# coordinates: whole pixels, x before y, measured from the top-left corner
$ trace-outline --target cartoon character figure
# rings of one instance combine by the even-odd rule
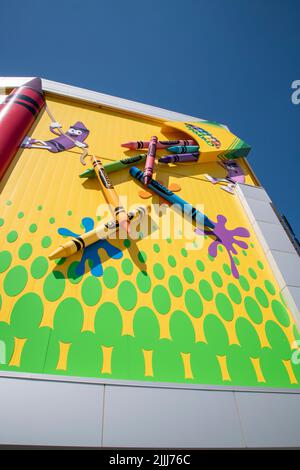
[[[57,122],[52,122],[50,126],[50,131],[58,137],[50,140],[45,141],[38,139],[34,139],[27,136],[24,140],[21,145],[22,148],[32,148],[45,149],[53,153],[56,153],[71,149],[75,147],[78,147],[84,150],[88,148],[88,145],[83,141],[89,136],[89,131],[82,122],[78,121],[68,129],[65,134],[62,130],[62,126]]]
[[[228,184],[225,186],[221,186],[221,190],[222,189],[234,195],[234,191],[236,183],[245,183],[245,176],[243,171],[241,167],[235,161],[229,160],[228,161],[218,162],[218,164],[224,168],[227,172],[226,178],[221,178],[215,177],[205,174],[206,179],[213,184],[226,182]]]

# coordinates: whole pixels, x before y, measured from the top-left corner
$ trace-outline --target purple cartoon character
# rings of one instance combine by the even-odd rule
[[[228,161],[218,162],[218,164],[224,168],[228,172],[225,178],[213,177],[205,173],[205,178],[213,184],[220,183],[227,183],[226,187],[225,185],[220,188],[234,195],[234,190],[236,183],[245,183],[245,176],[243,171],[241,167],[235,161],[229,160]]]
[[[81,148],[86,155],[87,151],[88,145],[84,142],[89,135],[89,131],[82,122],[78,121],[73,125],[65,132],[62,130],[62,126],[57,122],[52,122],[50,126],[50,131],[58,137],[46,141],[39,139],[34,139],[27,136],[24,140],[21,145],[22,148],[30,148],[45,149],[53,153],[57,153],[77,147]]]

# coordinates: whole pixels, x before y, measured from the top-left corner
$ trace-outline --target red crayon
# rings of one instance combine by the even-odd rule
[[[198,145],[196,141],[189,139],[191,140],[177,140],[161,141],[157,141],[157,149],[161,149],[176,145],[184,146]],[[149,148],[150,141],[138,141],[134,142],[129,142],[121,144],[121,146],[133,150],[148,148]]]
[[[42,84],[40,78],[34,78],[26,83],[22,86],[13,90],[6,98],[0,107],[0,179],[3,177],[8,167],[15,156],[24,138],[27,134],[45,103],[45,101],[42,89]]]
[[[150,141],[148,149],[147,158],[146,157],[145,167],[143,175],[143,180],[146,185],[152,180],[153,171],[154,167],[156,153],[157,143],[157,137],[153,136]]]

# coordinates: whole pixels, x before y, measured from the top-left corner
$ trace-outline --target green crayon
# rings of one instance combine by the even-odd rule
[[[140,162],[144,162],[146,159],[147,155],[146,153],[144,154],[140,154],[135,156],[120,160],[116,161],[103,165],[106,172],[109,173],[121,170],[129,166],[136,164]],[[94,169],[87,169],[87,170],[80,174],[79,177],[82,178],[95,178],[96,176]]]

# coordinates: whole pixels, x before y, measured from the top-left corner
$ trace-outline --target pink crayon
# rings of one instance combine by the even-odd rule
[[[149,145],[148,150],[143,177],[144,184],[147,185],[151,182],[152,178],[155,160],[157,144],[157,137],[153,136],[150,141]]]
[[[156,149],[160,149],[167,148],[167,147],[176,145],[181,146],[187,146],[198,145],[196,141],[189,139],[191,140],[177,140],[161,141],[157,141]],[[129,142],[121,144],[121,146],[133,150],[148,148],[149,148],[150,142],[152,141],[140,141],[132,142],[134,141],[130,142]]]

